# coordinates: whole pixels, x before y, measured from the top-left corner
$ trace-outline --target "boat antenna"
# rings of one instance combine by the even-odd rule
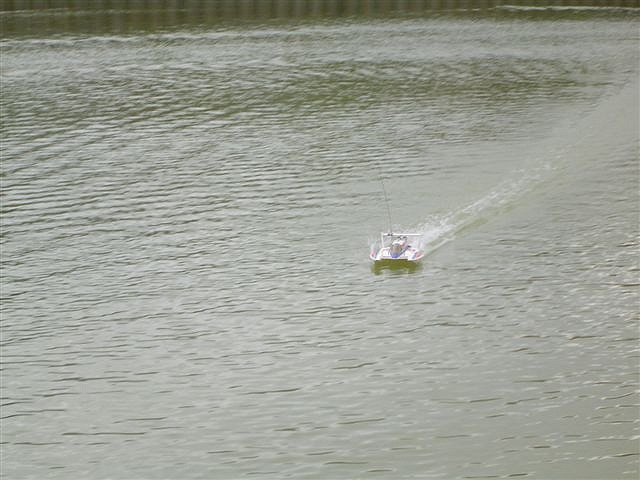
[[[381,183],[387,210],[389,225],[389,231],[387,231],[391,234],[393,232],[392,225],[391,215],[388,198],[383,179],[380,169],[379,172],[379,178]]]

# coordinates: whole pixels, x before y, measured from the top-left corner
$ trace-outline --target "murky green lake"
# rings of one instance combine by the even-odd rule
[[[7,27],[0,41],[1,172],[2,478],[71,478],[255,478],[437,478],[636,479],[639,473],[638,316],[639,306],[638,15],[630,11],[588,10],[524,10],[392,16],[175,23],[161,28],[28,30]],[[380,177],[384,179],[394,229],[421,232],[428,254],[418,269],[374,269],[368,259],[370,244],[389,226]],[[55,13],[2,13],[4,25],[17,25],[29,14],[36,26],[50,14],[76,25],[105,25],[113,12]]]

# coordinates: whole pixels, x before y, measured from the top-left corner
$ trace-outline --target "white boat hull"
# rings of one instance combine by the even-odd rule
[[[399,255],[393,255],[391,252],[389,247],[385,247],[379,250],[371,252],[370,259],[376,262],[419,262],[425,255],[424,251],[418,249],[413,247],[409,247]]]
[[[409,244],[409,240],[421,237],[421,234],[411,233],[402,233],[398,234],[390,233],[381,233],[380,242],[377,247],[374,247],[370,254],[370,259],[376,263],[398,264],[405,263],[417,263],[425,256],[425,252],[421,249]]]

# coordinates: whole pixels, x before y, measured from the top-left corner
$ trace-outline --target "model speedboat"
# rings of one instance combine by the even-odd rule
[[[386,264],[417,263],[424,257],[425,253],[422,249],[412,245],[409,240],[416,240],[423,235],[420,234],[406,233],[381,233],[381,237],[379,246],[373,248],[370,254],[370,259],[377,264],[388,263]]]

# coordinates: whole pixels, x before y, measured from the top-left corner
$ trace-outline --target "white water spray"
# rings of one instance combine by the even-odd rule
[[[407,229],[423,234],[417,246],[426,251],[428,255],[455,238],[458,233],[474,225],[483,223],[513,205],[521,197],[530,191],[554,170],[549,164],[545,164],[533,172],[518,172],[519,176],[505,181],[479,199],[457,210],[444,214],[432,215],[423,223],[415,227]]]

